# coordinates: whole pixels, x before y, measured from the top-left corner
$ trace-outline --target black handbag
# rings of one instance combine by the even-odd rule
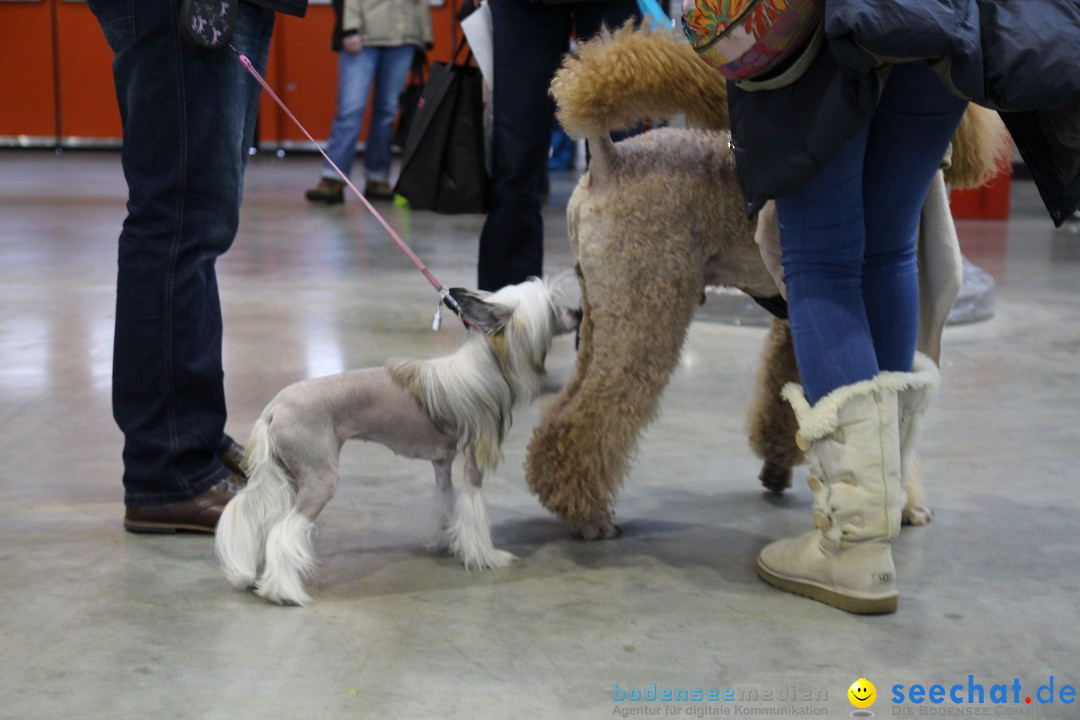
[[[456,60],[465,44],[463,39],[450,63],[433,63],[408,131],[399,178],[393,192],[406,198],[414,209],[426,209],[445,214],[478,213],[486,212],[490,204],[490,179],[486,171],[483,130],[483,80],[478,68],[469,64],[471,52],[460,65]]]

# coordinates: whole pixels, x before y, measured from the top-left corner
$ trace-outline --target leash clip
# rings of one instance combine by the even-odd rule
[[[466,318],[459,304],[446,287],[439,287],[440,305],[436,307],[436,312],[432,324],[432,329],[437,331],[441,325],[441,304],[443,304],[457,315],[467,329],[471,330],[476,328],[475,324]]]
[[[442,303],[440,299],[440,301],[436,307],[431,326],[432,332],[438,332],[441,327],[442,320],[441,311],[441,307]]]

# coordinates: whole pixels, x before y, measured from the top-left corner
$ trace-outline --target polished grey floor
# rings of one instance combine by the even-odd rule
[[[521,558],[512,568],[484,574],[466,573],[453,559],[426,552],[423,501],[433,485],[429,465],[397,458],[379,446],[346,446],[341,491],[319,520],[318,565],[309,608],[279,608],[228,587],[216,566],[210,538],[130,536],[122,528],[121,436],[110,419],[109,396],[116,236],[124,213],[125,192],[117,154],[0,153],[0,718],[403,718],[602,718],[635,712],[687,717],[727,714],[849,716],[848,686],[862,676],[878,686],[877,717],[927,710],[1029,711],[1039,718],[1080,718],[1061,691],[1080,682],[1080,233],[1053,229],[1029,183],[1015,182],[1010,222],[960,222],[964,254],[996,279],[996,315],[987,322],[948,328],[945,339],[942,388],[921,447],[935,521],[904,532],[894,546],[902,595],[899,613],[878,619],[853,616],[770,589],[753,574],[756,551],[769,541],[810,527],[810,499],[800,468],[793,491],[778,499],[763,493],[743,433],[743,414],[764,330],[697,321],[656,423],[648,429],[617,509],[624,537],[601,543],[580,542],[537,504],[523,483],[523,451],[542,402],[518,415],[501,466],[485,487],[497,543]],[[451,321],[436,335],[429,328],[436,295],[358,201],[330,209],[306,204],[301,191],[318,178],[314,157],[255,158],[249,170],[240,237],[218,266],[226,324],[225,360],[230,432],[241,439],[275,391],[298,379],[381,362],[389,355],[444,353],[463,336]],[[480,216],[446,217],[383,205],[391,222],[445,284],[473,286]],[[987,705],[892,703],[892,686],[964,684],[984,685]],[[558,173],[547,213],[549,274],[570,267],[563,212],[574,176]],[[731,688],[732,702],[632,702],[617,695],[661,688]],[[564,337],[549,357],[550,393],[568,377],[575,353]],[[1017,680],[1023,685],[1018,704],[989,705],[991,686]],[[1053,677],[1055,704],[1039,704],[1035,691]]]

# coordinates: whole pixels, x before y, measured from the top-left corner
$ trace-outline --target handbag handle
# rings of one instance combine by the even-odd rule
[[[460,41],[451,58],[451,64],[460,65],[470,65],[473,61],[473,54],[470,46],[464,62],[465,63],[458,63],[458,58],[463,48],[468,47],[467,39],[463,33]]]
[[[416,85],[422,86],[426,81],[430,73],[430,64],[427,52],[422,48],[416,46],[408,76],[407,85],[411,86]]]

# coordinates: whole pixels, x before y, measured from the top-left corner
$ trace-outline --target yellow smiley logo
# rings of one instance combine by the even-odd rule
[[[860,678],[849,687],[848,692],[849,701],[857,708],[868,708],[873,704],[876,698],[876,689],[874,685],[864,678]]]

